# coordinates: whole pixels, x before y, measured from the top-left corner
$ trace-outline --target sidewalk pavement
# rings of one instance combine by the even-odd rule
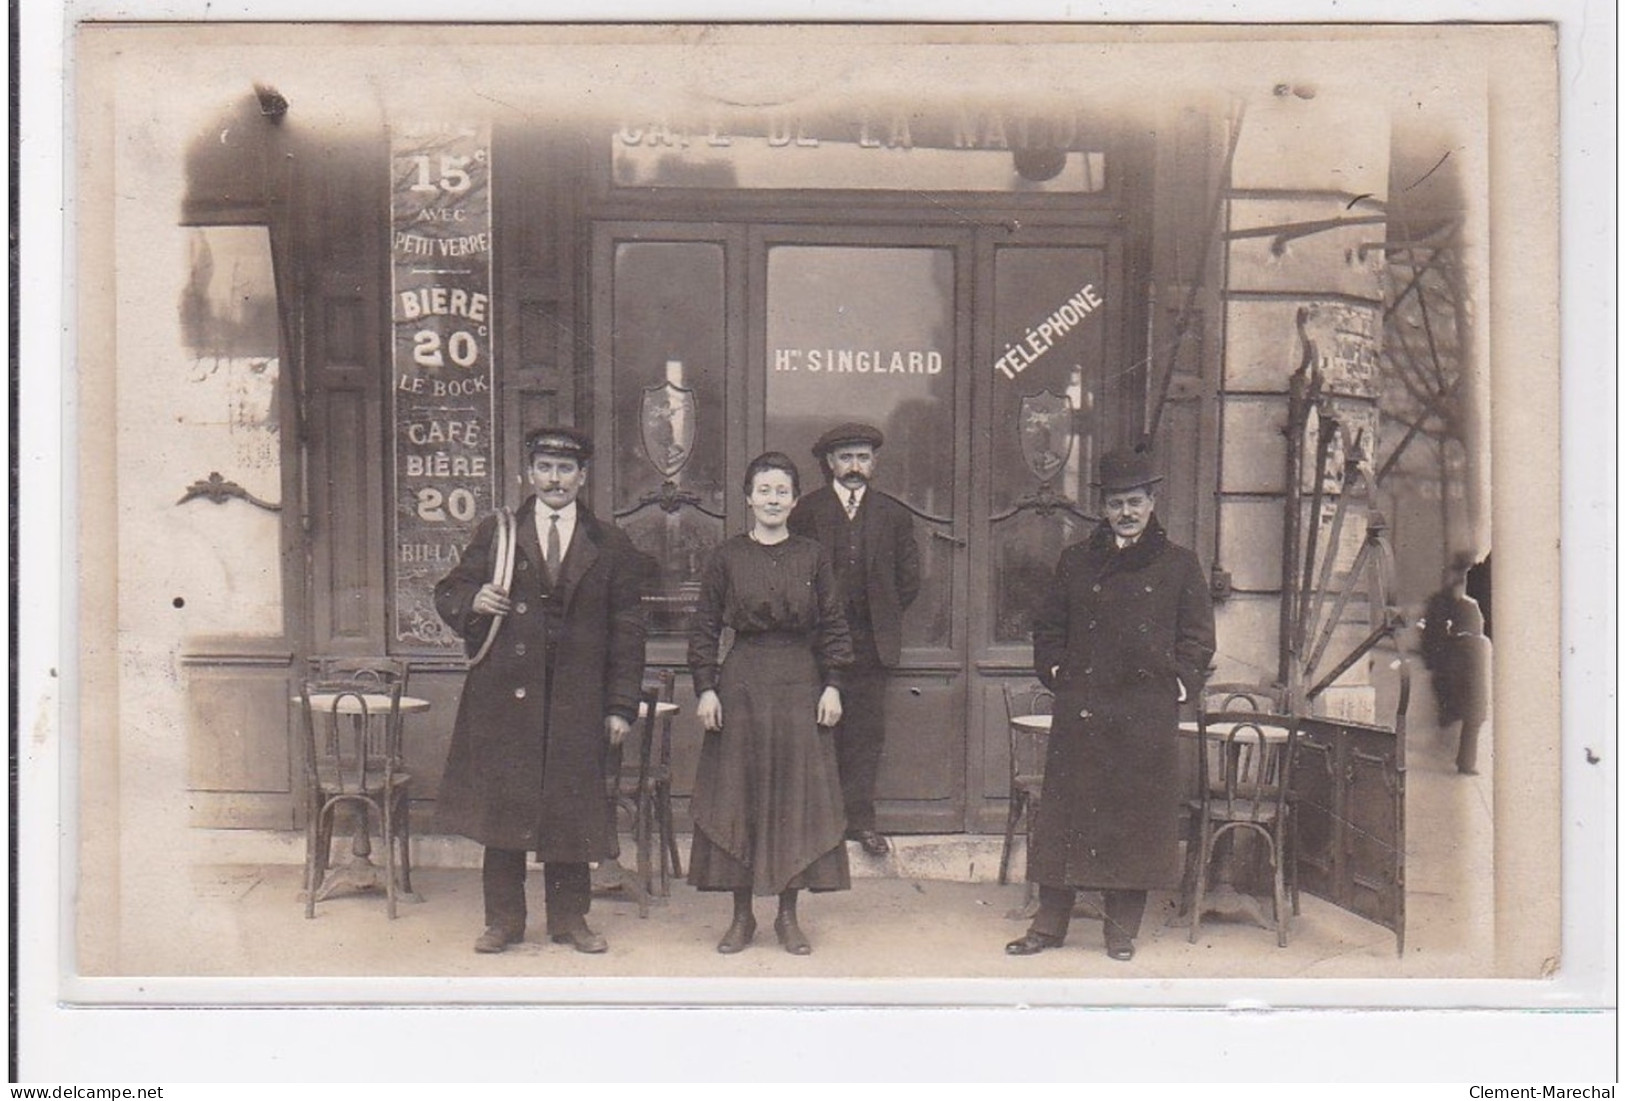
[[[815,949],[809,957],[791,957],[776,944],[771,928],[774,899],[758,899],[759,932],[754,946],[737,956],[720,956],[714,949],[731,916],[726,894],[701,894],[680,881],[640,919],[631,895],[618,891],[596,897],[589,921],[610,943],[609,953],[591,957],[548,942],[542,930],[541,876],[535,866],[529,880],[531,924],[524,942],[499,955],[477,955],[471,945],[483,928],[480,872],[455,850],[437,851],[432,840],[418,854],[412,878],[423,902],[401,904],[397,921],[388,921],[380,892],[351,893],[323,900],[308,921],[300,897],[302,835],[278,835],[279,855],[246,863],[233,859],[233,840],[214,838],[212,856],[191,866],[194,901],[186,934],[149,945],[132,974],[199,976],[370,977],[474,977],[513,981],[513,998],[590,997],[576,981],[539,989],[531,979],[653,978],[746,979],[1102,979],[1470,977],[1489,975],[1493,959],[1493,886],[1490,746],[1483,746],[1482,776],[1458,776],[1450,762],[1454,747],[1425,727],[1412,739],[1407,808],[1408,925],[1403,959],[1391,932],[1306,894],[1286,948],[1279,948],[1268,924],[1269,902],[1222,892],[1193,945],[1172,893],[1153,893],[1133,961],[1121,964],[1103,955],[1101,923],[1085,896],[1065,947],[1022,959],[1005,956],[1002,945],[1023,932],[1024,885],[996,885],[998,836],[895,837],[896,853],[876,861],[852,845],[853,890],[802,897],[801,922]],[[681,1002],[684,988],[676,987],[664,997]],[[885,998],[882,987],[864,997]]]

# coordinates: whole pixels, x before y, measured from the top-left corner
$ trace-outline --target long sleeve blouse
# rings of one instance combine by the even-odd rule
[[[831,564],[819,542],[795,535],[777,544],[761,545],[745,534],[726,539],[711,555],[702,573],[698,604],[690,624],[688,658],[697,694],[718,687],[722,631],[729,627],[740,637],[770,633],[803,637],[813,652],[823,685],[840,687],[842,671],[854,662],[851,638]]]

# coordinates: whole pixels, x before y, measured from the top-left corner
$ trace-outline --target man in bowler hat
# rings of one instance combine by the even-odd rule
[[[882,857],[890,850],[888,840],[876,830],[875,787],[885,738],[885,689],[888,670],[901,660],[902,615],[920,592],[920,559],[910,512],[900,502],[873,487],[878,452],[885,440],[879,429],[867,424],[847,423],[825,432],[812,447],[829,483],[800,499],[789,520],[790,532],[819,540],[832,558],[852,635],[855,663],[843,675],[843,719],[835,732],[838,768],[847,822],[847,839],[859,842],[865,854]]]
[[[514,516],[516,552],[510,586],[493,577],[499,519],[490,516],[479,525],[458,564],[434,589],[437,612],[475,655],[497,616],[503,619],[486,657],[468,670],[436,807],[442,828],[482,843],[485,929],[475,942],[475,952],[496,953],[524,938],[527,916],[525,889],[527,852],[543,863],[547,935],[584,953],[604,953],[608,943],[585,922],[591,899],[589,863],[609,856],[612,838],[604,804],[606,745],[620,745],[637,714],[643,672],[646,629],[642,601],[647,562],[618,527],[595,518],[578,498],[586,484],[592,452],[591,438],[571,427],[548,427],[529,433],[524,443],[525,474],[533,491]]]
[[[1214,623],[1206,577],[1194,553],[1170,542],[1154,514],[1155,486],[1161,480],[1147,451],[1117,450],[1101,457],[1098,482],[1105,519],[1088,538],[1065,549],[1034,616],[1034,671],[1055,694],[1054,715],[1027,876],[1039,886],[1039,909],[1026,934],[1005,946],[1010,955],[1032,955],[1064,943],[1078,888],[1104,891],[1105,947],[1111,959],[1131,960],[1149,890],[1178,885],[1178,828],[1182,797],[1177,778],[1178,705],[1202,690],[1215,649]]]

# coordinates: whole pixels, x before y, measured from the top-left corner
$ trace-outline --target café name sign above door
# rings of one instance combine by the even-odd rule
[[[477,520],[495,507],[494,406],[491,300],[491,219],[488,129],[472,126],[396,131],[391,140],[392,385],[391,391],[394,505],[390,513],[392,642],[402,650],[452,648],[458,644],[434,612],[433,585],[454,565]]]
[[[741,109],[692,118],[668,117],[622,120],[610,136],[612,179],[621,187],[756,189],[861,189],[870,190],[1095,193],[1106,187],[1105,130],[1098,121],[1076,111],[921,110],[909,108],[835,110],[817,113]]]

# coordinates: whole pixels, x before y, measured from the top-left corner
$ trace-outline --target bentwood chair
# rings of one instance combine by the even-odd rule
[[[1042,788],[1045,757],[1053,712],[1054,694],[1035,682],[1021,687],[1007,682],[1002,686],[1007,719],[1009,777],[1007,815],[998,880],[1001,885],[1009,883],[1009,871],[1017,828],[1025,821],[1026,836],[1030,845],[1032,829],[1037,816]]]
[[[650,898],[657,893],[662,898],[670,895],[670,877],[682,875],[677,847],[671,803],[671,726],[678,709],[674,701],[675,673],[662,669],[654,686],[645,687],[639,706],[636,761],[628,761],[624,745],[610,755],[612,813],[623,812],[631,822],[637,861],[632,888],[642,918],[648,915]]]
[[[403,703],[410,673],[406,663],[395,659],[311,657],[300,686],[304,740],[303,786],[306,810],[305,917],[314,918],[316,904],[341,886],[362,888],[378,886],[377,869],[370,863],[370,821],[377,816],[384,848],[383,882],[389,918],[396,918],[398,898],[414,898],[411,885],[409,802],[411,777],[404,759],[402,740]],[[340,808],[349,808],[356,818],[352,861],[329,877],[334,824]]]
[[[1262,843],[1271,868],[1274,922],[1279,946],[1286,947],[1288,936],[1287,884],[1291,876],[1289,856],[1292,771],[1299,725],[1295,716],[1278,711],[1280,695],[1271,689],[1213,684],[1204,692],[1197,711],[1198,789],[1190,804],[1196,823],[1193,845],[1194,875],[1187,877],[1191,943],[1199,936],[1211,868],[1221,839],[1250,834]]]
[[[1278,714],[1282,713],[1284,696],[1284,690],[1277,686],[1239,682],[1207,683],[1202,692],[1202,702],[1210,712],[1237,710]]]

